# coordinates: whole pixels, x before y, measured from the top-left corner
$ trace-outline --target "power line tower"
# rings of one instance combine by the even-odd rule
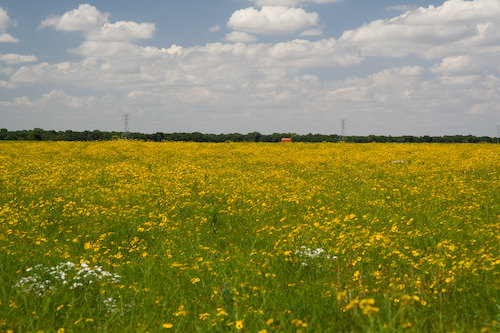
[[[500,125],[498,125],[497,128],[497,143],[500,143]]]
[[[341,121],[341,135],[339,139],[340,142],[345,142],[346,132],[346,128],[345,123],[346,125],[346,121],[347,120],[343,119]]]
[[[124,126],[124,130],[122,134],[122,138],[126,139],[128,137],[129,131],[129,113],[125,113],[123,119]]]

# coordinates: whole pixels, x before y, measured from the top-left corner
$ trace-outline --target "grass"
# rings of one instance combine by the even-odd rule
[[[0,330],[5,331],[265,331],[495,331],[500,329],[499,297],[500,293],[500,196],[499,145],[373,144],[148,143],[128,141],[84,143],[54,142],[0,142]]]

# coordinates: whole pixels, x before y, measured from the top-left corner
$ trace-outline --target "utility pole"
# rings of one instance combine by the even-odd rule
[[[497,128],[497,143],[500,143],[500,125],[498,125]]]
[[[122,134],[122,138],[126,139],[128,137],[129,129],[129,113],[125,113],[124,116],[123,120],[124,124],[124,132]]]

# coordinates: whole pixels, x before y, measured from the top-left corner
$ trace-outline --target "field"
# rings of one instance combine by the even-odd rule
[[[500,331],[500,144],[377,144],[151,143],[130,141],[92,142],[0,142],[0,331],[29,332],[100,331],[243,331],[255,332],[382,331]]]

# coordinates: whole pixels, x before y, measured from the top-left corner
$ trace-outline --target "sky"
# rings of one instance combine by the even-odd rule
[[[500,116],[500,0],[182,0],[114,0],[98,1],[48,0],[0,0],[0,128],[15,130],[38,128],[49,130],[91,130],[122,131],[127,113],[129,131],[146,133],[163,132],[244,133],[256,131],[266,134],[277,132],[340,134],[343,119],[347,135],[457,135],[496,136]]]

